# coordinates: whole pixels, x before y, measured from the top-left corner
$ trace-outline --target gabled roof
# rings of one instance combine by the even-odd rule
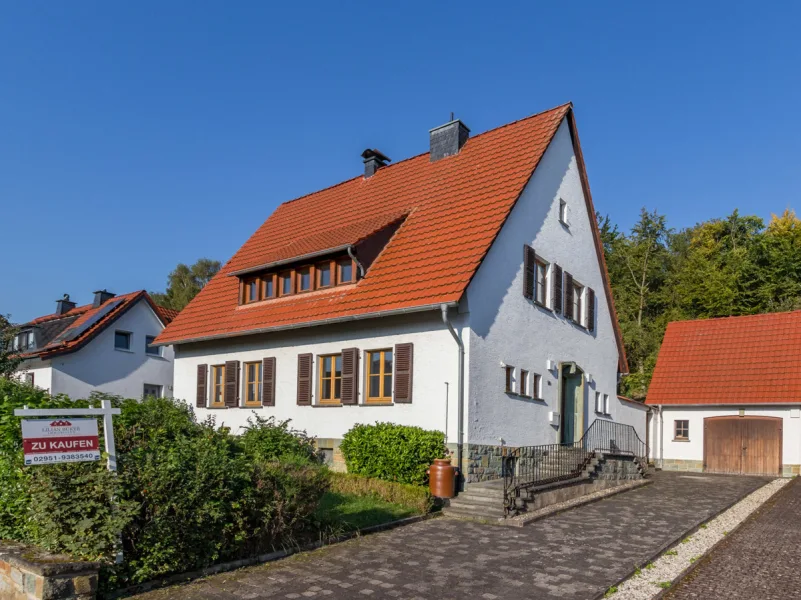
[[[95,309],[92,304],[77,307],[61,315],[53,314],[40,317],[18,326],[19,329],[36,329],[38,346],[35,350],[21,354],[25,359],[38,357],[44,359],[74,351],[80,348],[117,319],[140,300],[145,300],[157,316],[165,326],[177,315],[178,311],[157,306],[145,291],[140,291],[112,297]]]
[[[221,338],[432,308],[457,304],[564,119],[568,118],[594,233],[596,249],[605,277],[606,268],[570,103],[469,138],[458,154],[431,163],[428,152],[380,169],[370,178],[360,176],[280,205],[156,341],[167,344]],[[239,282],[235,276],[293,256],[309,255],[341,244],[348,245],[399,218],[403,222],[358,284],[238,306]],[[620,351],[621,371],[626,371],[626,361],[607,278],[606,291]]]
[[[801,311],[669,323],[667,328],[648,393],[647,405],[694,405],[772,403],[801,403]]]

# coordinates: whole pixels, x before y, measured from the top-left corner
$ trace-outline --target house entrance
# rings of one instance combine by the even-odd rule
[[[583,372],[574,362],[564,363],[560,366],[560,427],[559,442],[563,444],[572,443],[580,439],[584,429],[584,381]]]

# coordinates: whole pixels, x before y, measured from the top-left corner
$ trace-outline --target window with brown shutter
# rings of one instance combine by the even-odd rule
[[[395,365],[395,383],[394,399],[396,403],[412,403],[413,375],[413,343],[395,344]]]
[[[224,403],[225,407],[234,408],[238,407],[239,401],[238,385],[239,379],[239,361],[226,361],[224,372],[225,374]]]
[[[275,406],[276,369],[276,358],[274,357],[263,358],[263,366],[262,371],[263,375],[262,392],[262,402],[264,406]]]
[[[554,263],[553,266],[553,284],[552,288],[553,292],[552,303],[552,307],[555,313],[561,314],[563,309],[563,270],[558,264]]]
[[[530,300],[534,298],[535,274],[536,255],[534,249],[528,245],[524,245],[524,268],[523,293],[524,297]]]
[[[358,374],[359,352],[358,348],[348,348],[342,351],[341,395],[341,403],[347,405],[353,405],[358,404]]]
[[[222,408],[225,406],[224,399],[225,375],[225,365],[213,365],[211,368],[211,396],[209,404],[210,408]]]
[[[196,404],[197,408],[206,408],[207,402],[207,384],[208,366],[205,364],[201,364],[197,366],[197,381]]]
[[[565,271],[564,276],[565,297],[564,306],[564,315],[569,319],[574,319],[574,293],[573,278],[571,274]]]
[[[375,403],[379,404],[392,402],[393,371],[393,349],[384,349],[382,350],[374,350],[367,352],[366,387],[366,403]]]
[[[587,288],[587,329],[592,332],[595,328],[595,294],[593,288]]]
[[[243,403],[245,407],[258,407],[262,406],[263,382],[263,364],[261,360],[257,362],[245,362],[243,366],[244,370],[244,399]]]
[[[297,388],[297,405],[310,405],[312,396],[312,367],[313,355],[308,353],[298,355]]]

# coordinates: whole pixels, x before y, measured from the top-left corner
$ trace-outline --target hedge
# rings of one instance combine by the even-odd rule
[[[418,427],[379,422],[373,425],[357,424],[344,435],[340,447],[347,466],[348,472],[389,481],[423,486],[427,480],[426,472],[435,458],[443,458],[447,453],[442,432],[425,430]]]
[[[101,587],[108,590],[172,574],[199,569],[221,561],[237,559],[304,542],[314,536],[315,509],[330,485],[328,471],[319,461],[311,438],[290,428],[288,423],[256,418],[244,436],[232,436],[226,427],[218,428],[212,418],[199,423],[187,403],[154,397],[142,401],[114,399],[122,414],[114,419],[119,472],[110,474],[101,463],[80,463],[22,468],[19,418],[9,417],[19,406],[86,406],[86,401],[74,402],[65,397],[50,398],[46,393],[0,378],[0,536],[40,545],[50,550],[67,552],[76,557],[104,562]],[[125,560],[121,565],[113,564],[121,533]]]

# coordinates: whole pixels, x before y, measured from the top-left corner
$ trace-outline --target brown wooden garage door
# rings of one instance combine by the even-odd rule
[[[725,417],[712,417],[704,419],[704,468],[706,472],[722,473],[780,475],[782,452],[782,419],[773,417],[749,417],[727,416]]]

